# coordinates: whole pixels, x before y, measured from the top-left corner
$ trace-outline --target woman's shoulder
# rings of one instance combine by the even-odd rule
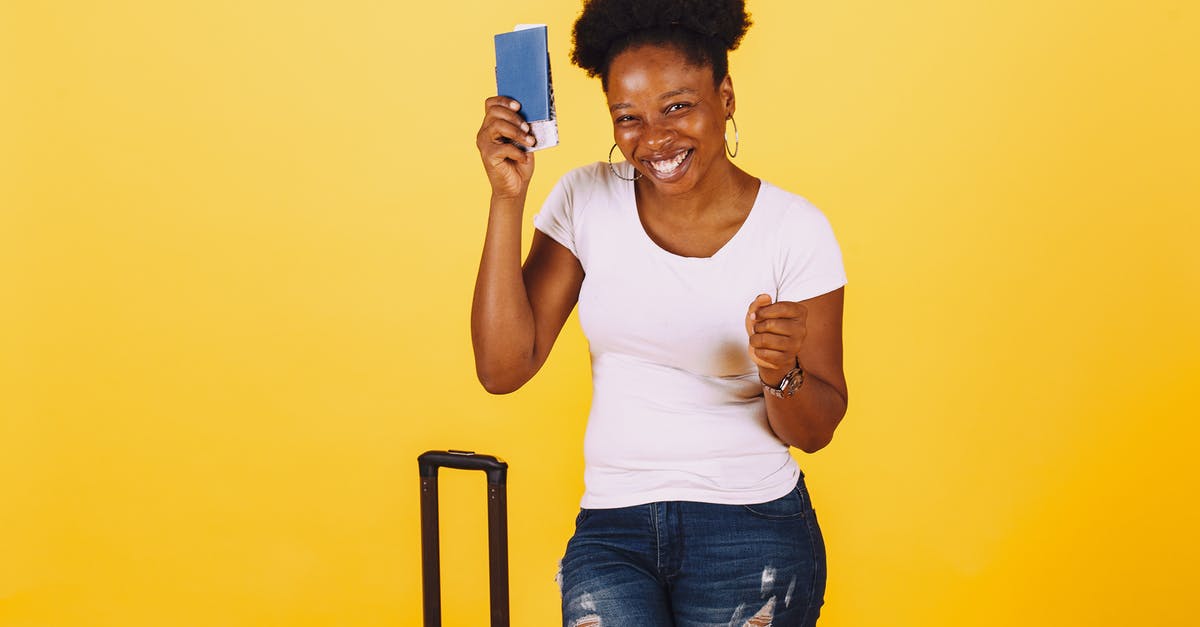
[[[621,190],[615,183],[621,182],[613,176],[605,162],[598,162],[574,168],[561,175],[551,193],[551,199],[558,198],[563,199],[570,209],[577,212],[589,205],[599,202],[604,205],[614,205],[621,196]]]
[[[590,189],[603,186],[608,182],[606,175],[608,171],[607,166],[604,162],[596,162],[573,168],[562,175],[559,180],[559,185],[566,185],[580,189]]]
[[[829,224],[823,211],[807,198],[799,194],[775,185],[762,178],[761,182],[757,207],[763,208],[765,213],[770,214],[776,221],[790,224],[819,223]]]

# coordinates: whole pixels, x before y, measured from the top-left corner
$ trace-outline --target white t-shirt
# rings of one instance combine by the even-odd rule
[[[682,257],[663,250],[648,237],[637,213],[633,183],[617,179],[603,161],[568,172],[554,187],[534,221],[535,227],[571,251],[580,261],[585,274],[579,298],[579,319],[590,346],[594,392],[584,443],[586,488],[581,505],[585,508],[613,508],[671,499],[745,505],[780,498],[795,486],[799,471],[787,448],[770,430],[756,365],[749,359],[744,319],[751,301],[763,292],[778,300],[800,301],[833,291],[846,283],[840,250],[828,221],[820,211],[804,199],[763,181],[751,212],[733,238],[710,258]],[[624,162],[616,165],[625,177],[634,176],[632,166]]]

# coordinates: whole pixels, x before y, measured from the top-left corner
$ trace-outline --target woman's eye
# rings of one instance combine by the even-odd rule
[[[669,113],[685,109],[691,106],[687,103],[676,103],[671,105],[667,109],[667,113]]]
[[[625,115],[627,116],[622,116],[618,117],[615,121],[617,123],[623,123],[631,121],[635,119],[631,116]]]

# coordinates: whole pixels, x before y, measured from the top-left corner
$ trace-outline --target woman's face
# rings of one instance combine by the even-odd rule
[[[731,80],[726,76],[719,85],[714,85],[711,67],[690,65],[686,58],[672,47],[644,45],[624,51],[611,61],[607,79],[607,97],[614,128],[614,139],[627,159],[662,193],[677,194],[692,191],[715,166],[728,165],[724,145],[725,121],[735,108]]]

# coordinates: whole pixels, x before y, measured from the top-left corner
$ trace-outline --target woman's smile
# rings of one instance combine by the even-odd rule
[[[691,162],[691,157],[694,152],[694,149],[682,149],[677,151],[673,155],[665,156],[656,155],[642,158],[641,162],[647,166],[647,171],[657,179],[663,182],[670,182],[682,177],[686,172]]]

